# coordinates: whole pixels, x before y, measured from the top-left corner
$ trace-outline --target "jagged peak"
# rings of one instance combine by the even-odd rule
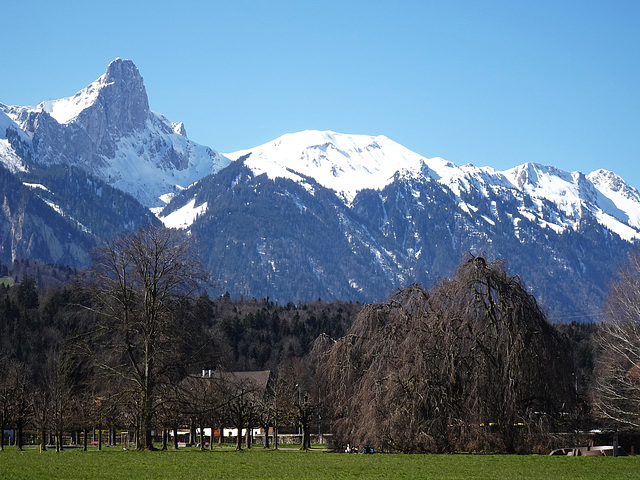
[[[117,82],[122,82],[127,84],[136,83],[142,83],[143,80],[138,69],[132,60],[121,58],[119,57],[110,62],[104,75],[106,83]]]
[[[103,103],[111,109],[113,113],[117,111],[116,117],[120,118],[125,117],[132,121],[134,127],[143,127],[149,110],[148,100],[142,77],[134,63],[130,60],[117,58],[108,65],[105,73],[88,86],[72,96],[60,99],[41,102],[37,108],[46,112],[60,124],[67,124],[73,122],[86,110],[99,102],[101,97],[105,97]]]

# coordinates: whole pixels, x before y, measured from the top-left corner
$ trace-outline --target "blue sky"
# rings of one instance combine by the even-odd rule
[[[470,163],[504,169],[531,161],[587,173],[600,167],[612,170],[640,189],[640,2],[635,0],[387,1],[152,1],[116,0],[107,2],[65,1],[4,2],[0,21],[4,50],[0,66],[0,102],[12,105],[34,105],[42,101],[70,96],[100,76],[114,57],[133,59],[145,80],[151,108],[174,121],[183,121],[190,138],[224,153],[254,147],[287,133],[310,129],[326,129],[346,133],[384,135],[427,157],[441,156],[457,164]]]

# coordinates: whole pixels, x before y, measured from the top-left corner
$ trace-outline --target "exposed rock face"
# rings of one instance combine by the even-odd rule
[[[100,89],[95,103],[81,112],[75,123],[82,127],[95,147],[96,152],[109,158],[115,155],[117,141],[122,137],[144,128],[149,116],[149,106],[145,86],[136,66],[129,60],[116,59],[110,64],[105,74],[89,88],[93,86]]]
[[[104,85],[101,90],[96,107],[100,105],[100,112],[111,131],[119,131],[125,133],[138,129],[144,128],[149,112],[148,99],[142,77],[133,62],[129,60],[116,59],[108,67],[104,77]],[[81,115],[87,115],[96,108],[91,108],[84,111]]]
[[[38,163],[59,163],[76,164],[95,174],[107,165],[102,157],[111,158],[115,156],[118,140],[134,132],[144,129],[150,113],[146,91],[143,81],[136,66],[129,60],[116,59],[109,65],[105,74],[86,88],[72,97],[54,102],[44,102],[39,105],[41,111],[29,112],[26,127],[33,135],[34,149]],[[70,105],[65,109],[73,111],[73,107],[87,106],[72,118],[58,114],[55,119],[47,109],[54,111],[63,110],[55,104],[63,102]]]

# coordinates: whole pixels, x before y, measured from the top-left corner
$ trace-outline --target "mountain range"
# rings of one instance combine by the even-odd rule
[[[593,320],[598,312],[616,268],[640,236],[640,193],[612,171],[598,170],[585,175],[531,162],[503,171],[470,165],[458,166],[441,158],[426,158],[385,137],[308,131],[286,135],[253,149],[224,154],[189,140],[184,126],[150,110],[143,79],[132,61],[115,59],[100,78],[74,96],[29,107],[0,105],[0,193],[3,198],[0,263],[6,264],[21,258],[80,267],[90,264],[90,249],[113,237],[159,221],[170,227],[186,229],[200,243],[204,265],[215,275],[218,290],[235,296],[266,297],[282,302],[321,298],[369,302],[383,300],[394,290],[415,282],[428,285],[451,274],[466,252],[505,259],[512,274],[519,274],[553,319]]]

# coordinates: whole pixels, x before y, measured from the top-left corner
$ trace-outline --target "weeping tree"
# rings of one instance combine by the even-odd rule
[[[328,386],[324,404],[333,406],[334,431],[340,444],[369,444],[388,451],[416,452],[475,451],[531,451],[543,438],[543,434],[562,420],[574,397],[571,387],[571,365],[565,340],[548,322],[535,300],[526,290],[519,278],[508,275],[502,262],[489,263],[483,258],[468,255],[459,266],[453,279],[443,281],[429,291],[416,284],[397,293],[387,303],[371,305],[363,309],[346,336],[336,341],[323,337],[316,342],[313,354],[316,360],[321,383]]]
[[[627,264],[620,270],[617,278],[611,285],[605,305],[603,320],[598,330],[597,339],[598,350],[594,377],[593,402],[600,416],[611,421],[619,428],[623,429],[627,428],[636,429],[640,426],[640,250],[635,250],[630,253]]]
[[[117,239],[96,251],[92,272],[94,299],[90,308],[97,316],[97,329],[91,346],[92,354],[104,373],[118,378],[118,384],[123,386],[121,393],[134,401],[140,435],[138,449],[152,449],[153,418],[158,399],[159,385],[170,380],[175,369],[188,363],[198,355],[197,346],[206,342],[205,335],[197,330],[197,323],[189,318],[189,304],[207,277],[193,247],[193,241],[183,232],[155,226],[139,230],[135,235]]]

